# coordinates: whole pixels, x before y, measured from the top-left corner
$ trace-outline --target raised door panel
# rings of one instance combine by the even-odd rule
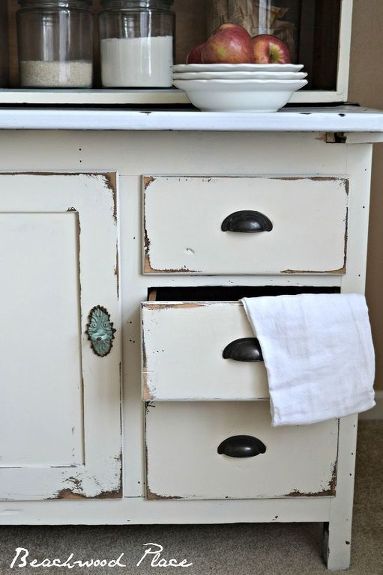
[[[7,500],[121,496],[120,370],[119,315],[117,265],[118,254],[115,182],[112,174],[72,174],[64,175],[2,174],[0,178],[0,243],[1,295],[0,318],[3,328],[0,334],[0,498]],[[107,309],[116,330],[111,351],[103,357],[97,356],[91,347],[87,332],[90,311],[99,305]]]
[[[348,181],[341,177],[175,177],[147,176],[143,178],[144,188],[144,273],[181,274],[334,274],[345,274],[348,194]]]
[[[2,308],[0,312],[4,328],[0,332],[1,366],[1,411],[0,426],[1,458],[0,463],[2,467],[25,465],[69,465],[83,463],[81,415],[81,367],[79,350],[81,345],[78,308],[72,304],[79,299],[79,281],[76,263],[76,242],[77,216],[72,212],[67,214],[0,213],[0,256]]]

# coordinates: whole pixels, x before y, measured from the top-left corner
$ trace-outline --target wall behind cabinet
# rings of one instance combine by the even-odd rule
[[[383,109],[383,76],[381,72],[381,63],[383,59],[383,43],[382,39],[383,19],[383,0],[354,0],[353,35],[352,43],[350,88],[349,101],[356,102],[372,107]],[[373,328],[377,362],[377,389],[383,389],[383,243],[383,143],[375,146],[373,168],[369,240],[367,287],[367,296]]]

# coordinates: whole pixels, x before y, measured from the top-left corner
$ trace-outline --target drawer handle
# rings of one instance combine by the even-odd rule
[[[235,436],[226,439],[218,446],[218,453],[229,457],[242,458],[254,457],[258,455],[266,452],[266,447],[261,440],[251,436],[245,435],[241,435]]]
[[[273,225],[269,218],[260,212],[248,210],[244,210],[233,213],[227,217],[226,217],[221,226],[221,230],[225,232],[250,233],[270,232],[273,228]]]
[[[258,338],[242,338],[234,341],[227,345],[224,350],[222,355],[224,359],[231,359],[235,361],[244,362],[259,362],[263,361],[262,351]]]

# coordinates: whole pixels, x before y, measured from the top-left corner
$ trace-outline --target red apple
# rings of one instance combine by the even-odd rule
[[[188,53],[186,60],[186,64],[198,64],[202,63],[201,51],[203,47],[203,44],[196,46]]]
[[[285,64],[292,63],[288,46],[281,40],[277,37],[272,35],[263,34],[254,37],[252,40],[253,58],[254,63],[259,64]]]
[[[245,29],[238,25],[228,23],[222,25],[212,34],[201,48],[201,52],[202,62],[206,64],[221,63],[237,64],[240,63],[252,63],[253,59],[252,50],[252,41],[251,37]]]

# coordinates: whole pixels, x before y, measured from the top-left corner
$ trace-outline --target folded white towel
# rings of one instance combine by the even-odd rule
[[[273,426],[309,424],[368,410],[375,405],[374,394],[375,358],[367,306],[364,296],[353,294],[303,294],[272,297],[246,298],[242,300],[248,317],[261,346],[268,377],[271,405]]]

